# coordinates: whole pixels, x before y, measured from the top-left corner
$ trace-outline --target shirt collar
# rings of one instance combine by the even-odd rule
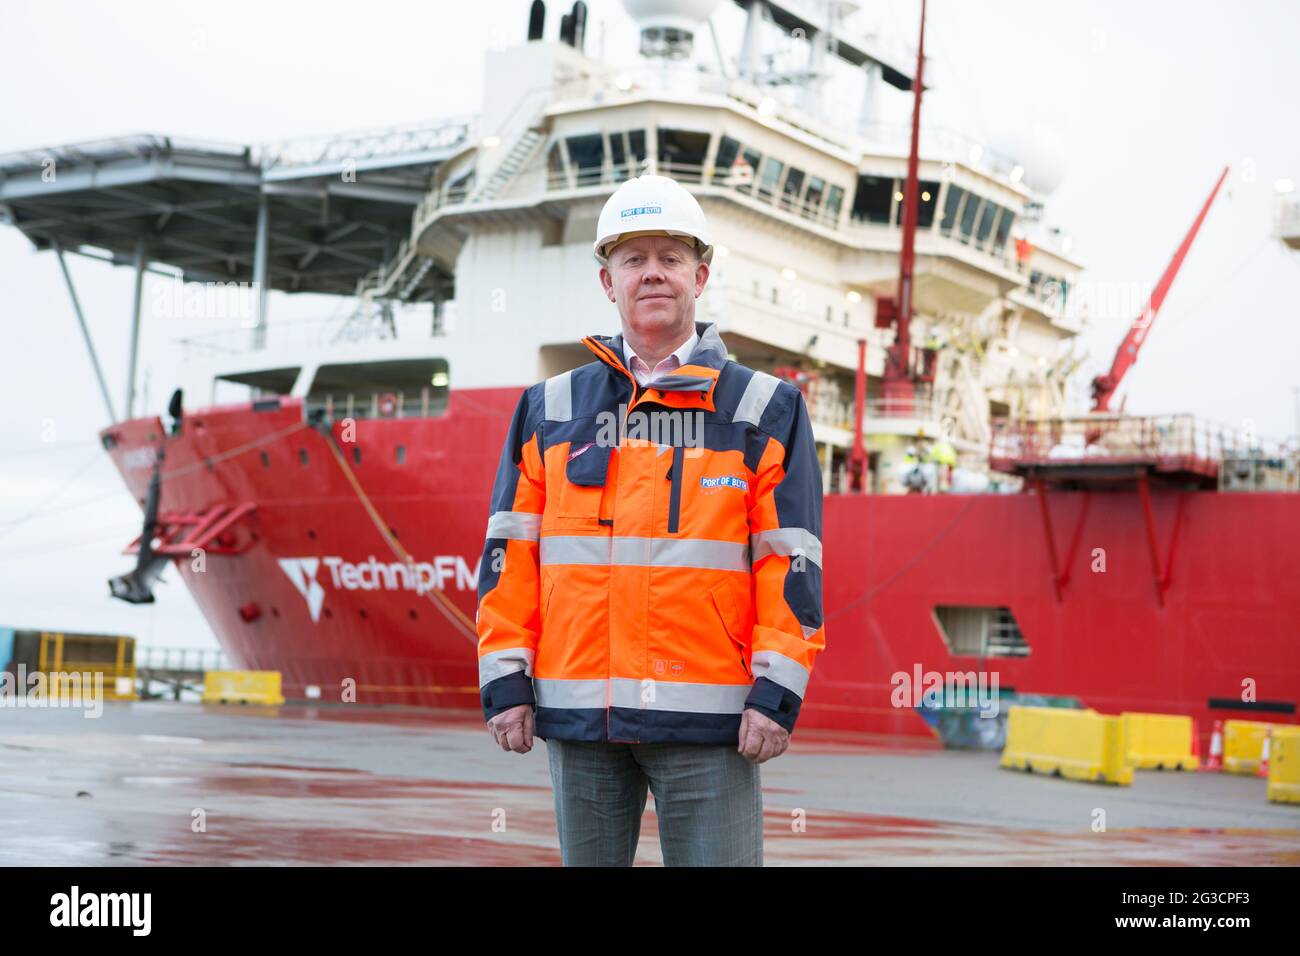
[[[699,341],[699,335],[697,331],[693,331],[690,337],[685,343],[671,354],[677,358],[678,367],[685,365]],[[632,359],[636,354],[624,336],[623,341],[623,356],[626,367],[631,369]]]

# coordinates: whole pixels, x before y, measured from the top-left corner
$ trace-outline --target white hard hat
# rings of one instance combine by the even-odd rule
[[[600,214],[593,251],[596,260],[602,265],[606,265],[610,249],[622,239],[644,234],[665,234],[692,242],[699,250],[703,263],[711,263],[713,248],[705,217],[698,201],[679,183],[668,177],[647,174],[627,180],[608,199]]]

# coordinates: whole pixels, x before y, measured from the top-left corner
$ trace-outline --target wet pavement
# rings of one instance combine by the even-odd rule
[[[310,864],[557,865],[559,857],[544,741],[525,756],[500,752],[476,715],[355,706],[254,708],[156,702],[106,705],[102,718],[86,720],[77,709],[0,709],[0,865]],[[936,742],[915,738],[877,738],[799,730],[786,754],[762,766],[767,865],[1300,865],[1300,807],[1268,803],[1263,779],[1206,773],[1139,772],[1131,788],[1104,787],[1001,770],[993,753],[943,751]],[[661,864],[652,796],[643,821],[637,865]],[[1105,831],[1093,830],[1104,812]]]

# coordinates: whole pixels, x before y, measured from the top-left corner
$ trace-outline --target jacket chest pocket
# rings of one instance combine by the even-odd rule
[[[599,519],[607,482],[609,461],[613,446],[574,441],[570,446],[569,457],[565,465],[564,479],[561,483],[554,511],[556,517],[570,519],[585,519],[593,522]]]

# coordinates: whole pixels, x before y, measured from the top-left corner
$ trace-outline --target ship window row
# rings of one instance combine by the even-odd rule
[[[838,222],[844,202],[845,191],[841,186],[827,183],[825,179],[791,165],[772,155],[767,155],[728,136],[722,135],[719,140],[716,155],[710,169],[712,182],[730,187],[808,219],[834,225]],[[679,174],[693,172],[687,168],[678,170]]]
[[[620,182],[637,175],[647,156],[645,130],[637,129],[570,136],[553,141],[548,153],[549,188],[554,189],[594,185],[604,182]]]
[[[845,189],[727,135],[662,127],[656,128],[656,171],[685,183],[708,183],[725,186],[811,220],[837,226],[845,203]],[[648,154],[646,130],[636,129],[558,137],[548,151],[549,188],[556,189],[621,182],[643,172]],[[917,224],[920,230],[937,228],[940,233],[993,255],[1004,256],[1015,217],[1014,211],[954,183],[920,179]],[[850,220],[858,223],[901,226],[905,184],[903,178],[860,173],[851,201]]]
[[[838,221],[845,202],[845,189],[725,135],[717,137],[705,132],[660,127],[656,129],[656,171],[685,183],[709,182],[727,186],[807,218],[833,225]],[[547,152],[548,188],[552,190],[621,182],[643,172],[648,154],[645,130],[628,130],[557,137]]]
[[[939,226],[940,233],[985,251],[1003,255],[1014,221],[1014,212],[994,202],[971,191],[950,183],[947,190]]]

